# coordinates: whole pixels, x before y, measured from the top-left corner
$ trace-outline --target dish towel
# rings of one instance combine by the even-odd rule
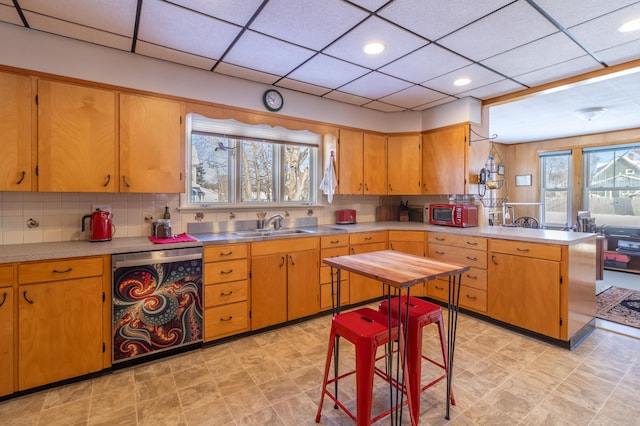
[[[193,242],[198,241],[192,237],[185,233],[183,233],[170,238],[158,238],[154,236],[149,236],[150,241],[155,244],[167,244],[172,243],[189,242]]]
[[[335,188],[337,184],[337,180],[335,171],[334,158],[332,154],[328,165],[327,165],[325,172],[319,188],[327,194],[329,203],[332,203],[333,196]]]

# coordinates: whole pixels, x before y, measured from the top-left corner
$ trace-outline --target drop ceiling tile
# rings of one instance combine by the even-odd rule
[[[608,13],[611,11],[630,5],[637,2],[637,0],[565,0],[561,1],[555,0],[536,0],[536,3],[564,27],[567,28],[595,18]]]
[[[372,72],[340,88],[341,91],[373,99],[378,99],[396,92],[408,88],[412,84],[377,72]]]
[[[308,61],[292,72],[288,77],[299,80],[326,87],[333,88],[339,87],[347,83],[360,77],[369,72],[367,69],[338,59],[321,54],[319,54]]]
[[[420,86],[413,86],[388,96],[378,99],[382,102],[402,107],[406,109],[411,109],[417,106],[440,99],[444,96],[443,94]]]
[[[214,59],[219,59],[239,32],[241,28],[171,4],[154,0],[143,2],[139,31],[140,40],[197,55]]]
[[[14,6],[10,6],[0,5],[0,21],[22,26],[22,22]]]
[[[362,7],[370,11],[375,11],[379,9],[386,3],[388,3],[388,0],[351,0],[351,3],[353,3]]]
[[[92,43],[122,50],[129,51],[131,48],[132,40],[131,38],[72,23],[29,12],[23,12],[31,28],[42,31]]]
[[[482,61],[481,63],[494,70],[508,76],[518,75],[530,72],[573,59],[584,55],[586,53],[579,46],[563,33],[559,32]]]
[[[377,110],[383,112],[400,112],[404,110],[403,108],[396,106],[377,101],[375,101],[362,105],[366,108]]]
[[[322,96],[327,93],[331,91],[331,89],[295,80],[289,78],[285,78],[277,82],[277,86],[301,92],[306,93],[312,94],[318,96]]]
[[[476,64],[473,64],[450,73],[422,83],[421,85],[443,93],[453,95],[466,91],[472,90],[479,87],[502,80],[504,77]],[[471,83],[465,86],[456,86],[452,83],[459,78],[467,78],[471,79]]]
[[[367,17],[368,13],[340,0],[297,0],[293,2],[289,0],[270,0],[260,14],[250,26],[252,30],[305,47],[320,51]]]
[[[28,11],[92,28],[98,29],[129,37],[133,36],[136,12],[136,2],[128,0],[58,0],[54,1],[46,0],[20,0],[19,4],[23,11]]]
[[[10,5],[10,6],[14,7],[15,10],[14,4],[12,0],[0,0],[0,4],[6,5]]]
[[[216,67],[214,71],[217,73],[223,74],[239,78],[271,85],[280,79],[280,77],[276,75],[254,70],[231,64],[223,62],[220,62]]]
[[[417,111],[421,111],[425,110],[441,105],[457,100],[458,98],[450,96],[444,96],[444,97],[432,102],[413,108],[413,110]]]
[[[604,16],[570,28],[569,31],[580,41],[593,51],[603,50],[634,41],[640,39],[640,31],[622,33],[617,30],[624,22],[634,17],[640,17],[640,2],[631,6],[623,8]]]
[[[342,102],[360,106],[365,104],[371,102],[371,99],[364,97],[351,94],[335,90],[323,96],[325,98]]]
[[[510,3],[513,0],[485,0],[481,1],[473,0],[396,0],[379,12],[380,16],[396,22],[402,26],[430,40],[434,41]]]
[[[376,69],[402,56],[427,44],[425,40],[406,31],[390,24],[376,17],[371,17],[352,31],[327,48],[323,53],[372,69]],[[378,41],[386,44],[386,49],[378,55],[368,55],[362,50],[365,44],[373,41]]]
[[[492,98],[525,89],[528,87],[508,79],[505,79],[500,81],[493,83],[471,90],[459,93],[458,96],[463,97],[471,96],[482,100]]]
[[[411,82],[418,83],[428,80],[471,64],[472,62],[465,59],[435,44],[430,44],[397,60],[379,69],[379,71]]]
[[[576,75],[603,68],[602,65],[588,55],[583,56],[538,70],[513,77],[516,81],[531,87],[559,80]]]
[[[456,32],[441,39],[440,44],[473,60],[480,61],[558,31],[550,22],[524,1],[517,1],[492,14],[469,25]]]
[[[147,56],[196,68],[210,70],[216,62],[212,59],[190,54],[165,47],[152,44],[142,41],[138,41],[136,45],[136,53]]]
[[[287,74],[311,57],[314,53],[313,51],[300,47],[259,34],[252,31],[246,31],[230,51],[225,58],[225,62],[231,63],[260,71],[283,76]]]
[[[596,55],[608,65],[615,65],[638,59],[638,52],[640,52],[640,40],[636,40],[631,42],[615,46],[615,47],[599,51],[596,51]]]
[[[228,22],[236,24],[240,26],[245,26],[258,9],[263,0],[244,0],[240,1],[234,0],[170,0],[174,3],[182,6]]]

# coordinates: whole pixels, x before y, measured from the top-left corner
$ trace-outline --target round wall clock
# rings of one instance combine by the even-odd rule
[[[263,102],[266,108],[271,111],[278,111],[284,106],[284,101],[283,97],[281,93],[274,89],[269,89],[264,92],[263,98]]]

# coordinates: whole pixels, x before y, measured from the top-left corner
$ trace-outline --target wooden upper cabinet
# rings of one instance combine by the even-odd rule
[[[184,127],[182,118],[184,108],[182,103],[165,99],[122,93],[120,99],[120,191],[142,193],[181,193],[185,191],[184,178]]]
[[[38,84],[38,190],[45,192],[113,192],[117,190],[116,171],[116,93],[113,91],[39,79]]]
[[[33,101],[30,77],[16,74],[0,73],[0,129],[0,149],[2,153],[0,157],[0,191],[30,191],[32,184],[32,165],[31,161],[32,151],[31,109]]]
[[[340,135],[338,159],[339,174],[338,172],[339,186],[338,190],[340,194],[386,194],[386,136],[349,130],[340,129]]]
[[[436,129],[422,135],[423,146],[422,151],[422,179],[423,185],[422,194],[466,194],[466,184],[469,126],[465,125]]]
[[[387,152],[387,166],[388,194],[400,195],[421,194],[421,148],[420,135],[415,135],[400,135],[388,137]]]

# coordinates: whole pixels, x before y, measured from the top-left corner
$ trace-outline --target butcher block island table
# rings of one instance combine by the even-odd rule
[[[380,282],[386,287],[385,295],[390,305],[392,294],[391,288],[397,290],[398,296],[404,290],[410,296],[410,288],[415,285],[439,278],[449,278],[449,286],[447,306],[448,310],[447,330],[448,368],[446,382],[446,411],[445,418],[449,419],[451,387],[459,300],[461,274],[469,270],[469,266],[440,261],[433,259],[390,250],[373,252],[322,259],[324,263],[337,269],[336,300],[340,301],[340,272],[345,271],[362,275]],[[412,405],[416,407],[420,400],[420,394],[412,395]],[[404,341],[406,346],[407,326],[403,325]],[[402,313],[398,305],[398,325],[401,321]],[[334,315],[340,312],[339,303],[334,309]],[[407,319],[409,312],[405,312]]]

